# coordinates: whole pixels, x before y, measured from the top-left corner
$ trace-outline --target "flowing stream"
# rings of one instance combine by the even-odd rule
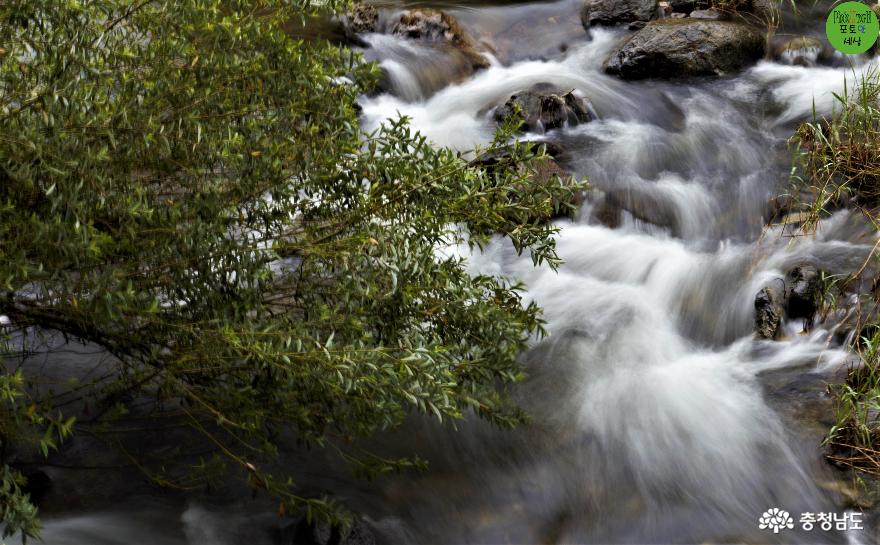
[[[532,137],[557,142],[565,151],[559,162],[593,187],[574,220],[559,220],[558,251],[566,263],[556,272],[533,265],[500,240],[469,260],[473,270],[521,279],[544,310],[550,335],[523,356],[530,376],[515,394],[534,419],[528,427],[510,433],[470,420],[454,431],[419,420],[381,442],[390,445],[413,445],[433,463],[428,474],[395,477],[371,483],[337,480],[332,486],[351,506],[367,515],[381,543],[667,543],[873,543],[867,532],[797,532],[777,536],[757,527],[760,514],[774,506],[792,513],[846,511],[836,480],[843,478],[823,461],[819,444],[833,416],[823,385],[838,378],[850,358],[841,348],[832,322],[819,322],[805,335],[802,321],[785,322],[785,339],[765,342],[753,339],[755,293],[794,266],[806,262],[832,274],[857,270],[878,238],[857,216],[843,210],[822,221],[814,237],[793,237],[780,227],[767,227],[768,200],[789,189],[790,155],[785,142],[798,122],[832,111],[833,95],[874,61],[839,67],[805,67],[765,61],[735,76],[672,82],[625,82],[602,73],[602,64],[627,30],[594,28],[589,38],[577,18],[580,1],[567,0],[551,3],[449,8],[478,38],[492,40],[497,54],[491,67],[464,78],[435,51],[386,35],[366,35],[368,57],[382,62],[388,91],[362,99],[364,125],[369,128],[402,113],[434,143],[465,150],[490,141],[494,128],[489,111],[515,93],[539,83],[576,90],[590,100],[598,120]],[[44,537],[49,544],[159,543],[219,544],[272,542],[248,527],[258,524],[243,510],[171,502],[138,504],[85,516],[47,515]],[[801,31],[821,35],[825,24],[807,16]],[[602,220],[603,206],[617,202],[615,223]]]

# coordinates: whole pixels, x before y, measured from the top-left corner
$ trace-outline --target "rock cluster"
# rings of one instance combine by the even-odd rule
[[[502,105],[495,110],[493,116],[498,123],[502,123],[512,118],[520,118],[523,122],[522,129],[528,131],[543,132],[569,125],[575,125],[588,122],[593,119],[586,101],[572,90],[564,91],[538,86],[529,90],[523,91],[513,95]]]
[[[804,329],[811,327],[814,316],[818,309],[819,285],[820,273],[813,265],[802,264],[792,268],[784,278],[778,278],[760,290],[755,298],[755,336],[764,339],[775,339],[779,337],[783,319],[804,319]]]
[[[606,71],[626,79],[689,77],[726,74],[743,68],[763,57],[766,47],[766,23],[773,18],[772,4],[763,0],[742,0],[725,9],[714,7],[714,3],[701,0],[585,0],[580,17],[586,28],[596,25],[628,25],[628,29],[637,31],[606,61]]]

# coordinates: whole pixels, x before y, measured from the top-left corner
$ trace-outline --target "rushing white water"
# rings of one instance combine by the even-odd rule
[[[467,150],[490,141],[495,129],[484,114],[490,109],[505,101],[510,95],[539,83],[551,82],[564,88],[580,89],[596,104],[609,105],[620,102],[613,80],[589,78],[584,68],[598,68],[597,61],[614,46],[617,38],[614,33],[598,31],[588,48],[579,49],[563,61],[528,61],[509,66],[496,65],[475,75],[459,85],[448,86],[424,101],[410,102],[407,98],[415,94],[408,86],[419,78],[411,70],[404,75],[396,65],[391,80],[404,82],[397,95],[383,94],[363,101],[364,125],[370,130],[386,120],[404,114],[412,119],[412,125],[438,145]],[[633,102],[625,105],[635,109],[638,105]]]
[[[540,83],[581,91],[597,109],[600,120],[547,135],[564,143],[571,157],[566,164],[594,184],[593,197],[573,224],[561,221],[557,247],[566,264],[558,271],[536,268],[502,241],[469,259],[474,271],[525,280],[531,297],[544,308],[550,336],[525,356],[531,377],[517,396],[535,418],[533,429],[511,440],[476,425],[463,435],[428,439],[432,449],[445,452],[449,465],[468,464],[461,490],[418,502],[410,510],[421,538],[445,542],[562,542],[684,542],[769,539],[756,528],[758,515],[776,505],[797,512],[836,509],[833,498],[815,484],[823,472],[814,445],[799,444],[786,421],[769,404],[761,377],[769,373],[822,376],[845,362],[846,352],[830,347],[831,332],[821,324],[808,335],[800,335],[803,323],[785,323],[787,340],[770,342],[752,340],[754,294],[794,265],[807,261],[831,272],[856,270],[872,248],[876,235],[854,228],[846,211],[824,222],[815,236],[791,240],[778,229],[762,230],[766,199],[785,188],[787,160],[781,126],[831,113],[845,81],[871,69],[867,63],[853,69],[809,68],[764,62],[735,79],[682,86],[649,83],[625,84],[601,73],[601,65],[621,34],[594,29],[592,41],[572,49],[561,60],[500,65],[415,103],[386,94],[364,101],[365,123],[372,127],[399,113],[411,117],[412,125],[438,144],[466,149],[489,141],[493,128],[488,112],[514,93]],[[590,210],[603,196],[624,207],[623,221],[613,228],[595,223]],[[797,538],[806,542],[846,538],[804,535]]]
[[[771,88],[772,97],[785,107],[777,122],[784,123],[801,120],[811,120],[814,113],[819,117],[830,115],[835,109],[839,109],[841,105],[834,95],[843,95],[846,88],[852,89],[865,74],[877,70],[877,61],[863,62],[857,61],[851,68],[841,69],[818,67],[787,66],[775,63],[762,62],[750,72],[761,85]]]
[[[734,78],[683,83],[626,83],[601,73],[602,64],[620,39],[621,31],[596,29],[590,41],[573,45],[554,60],[524,60],[488,69],[440,89],[428,75],[439,61],[435,53],[386,36],[369,37],[393,92],[363,98],[363,125],[372,129],[390,117],[404,115],[433,142],[465,151],[492,139],[491,110],[512,94],[544,82],[588,96],[600,119],[541,136],[563,144],[566,165],[594,186],[576,221],[559,221],[558,250],[565,263],[558,271],[537,267],[500,240],[468,259],[473,271],[522,279],[544,311],[550,337],[537,342],[523,358],[530,377],[514,394],[535,420],[527,429],[503,433],[474,420],[463,423],[457,433],[421,422],[384,441],[417,447],[432,460],[434,469],[426,476],[402,476],[368,489],[370,498],[350,502],[374,517],[376,529],[386,542],[480,543],[590,542],[597,543],[747,542],[786,541],[758,530],[757,519],[770,506],[800,512],[843,511],[838,497],[816,484],[829,478],[812,437],[806,442],[795,421],[772,403],[786,384],[813,380],[819,397],[823,378],[842,365],[848,355],[831,342],[833,324],[820,323],[807,335],[801,322],[785,323],[786,339],[772,342],[752,339],[755,293],[796,264],[807,262],[833,274],[859,268],[877,237],[843,211],[822,222],[814,237],[789,238],[778,228],[764,228],[767,199],[786,189],[789,158],[784,145],[793,123],[831,112],[846,79],[872,68],[869,62],[853,68],[809,68],[764,62]],[[144,519],[130,513],[47,521],[52,543],[234,543],[218,526],[240,523],[212,510],[191,505],[170,536],[133,525],[111,532],[119,538],[89,541],[87,528]],[[800,542],[865,542],[859,535],[798,533]],[[597,220],[599,206],[609,203],[618,209],[620,221],[611,227]],[[577,2],[554,3],[565,15]],[[365,485],[335,483],[362,492]],[[485,10],[495,18],[499,8]]]

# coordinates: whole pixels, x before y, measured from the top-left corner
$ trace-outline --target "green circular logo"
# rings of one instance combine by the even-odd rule
[[[870,6],[859,2],[852,1],[841,4],[833,8],[828,17],[826,24],[826,34],[832,46],[836,49],[846,54],[857,54],[864,53],[874,45],[880,34],[880,26],[877,15]]]

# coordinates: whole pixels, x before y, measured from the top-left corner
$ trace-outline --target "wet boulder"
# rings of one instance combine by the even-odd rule
[[[624,79],[665,78],[718,75],[736,71],[758,60],[763,56],[765,48],[765,37],[760,31],[746,24],[733,21],[722,21],[685,18],[653,21],[636,33],[613,54],[606,63],[605,70]]]
[[[562,145],[555,141],[549,140],[536,140],[530,142],[533,151],[538,152],[542,147],[545,153],[545,154],[556,160],[561,160],[567,156],[566,151]]]
[[[640,21],[649,21],[656,16],[658,8],[658,0],[586,0],[581,12],[581,20],[585,28],[589,29],[592,25],[615,25]]]
[[[786,274],[784,279],[780,278],[767,285],[755,296],[755,334],[757,338],[774,339],[778,337],[783,318],[792,320],[803,319],[805,331],[812,327],[813,319],[819,308],[821,273],[811,264],[802,264],[794,267]]]
[[[376,6],[359,2],[354,5],[350,11],[343,16],[343,21],[347,31],[354,34],[378,32],[379,12]]]
[[[607,203],[629,213],[636,220],[654,225],[661,228],[668,229],[670,234],[674,237],[682,237],[682,222],[674,201],[667,195],[654,191],[649,188],[636,186],[610,190],[606,192],[605,199]]]
[[[802,318],[811,320],[818,307],[820,273],[814,266],[805,264],[794,267],[786,276],[786,286],[787,312],[788,317],[795,319]]]
[[[281,529],[275,540],[278,545],[376,545],[376,540],[370,528],[361,520],[355,519],[349,527],[309,522],[304,518],[298,522]]]
[[[591,121],[592,117],[589,107],[585,99],[575,94],[574,90],[562,91],[538,86],[530,90],[521,92],[511,96],[504,104],[494,110],[493,117],[497,123],[503,123],[512,118],[520,118],[523,122],[521,130],[535,132],[544,132],[562,127],[566,125],[575,125]]]
[[[755,336],[758,338],[771,340],[777,338],[780,330],[780,325],[785,312],[785,298],[784,285],[782,279],[777,282],[773,282],[759,291],[755,298],[754,304],[755,312]]]
[[[487,68],[490,64],[487,58],[481,53],[479,43],[461,25],[456,18],[445,12],[429,8],[419,8],[403,12],[391,26],[390,33],[396,36],[431,44],[446,46],[453,48],[463,55],[472,65],[474,69]]]

